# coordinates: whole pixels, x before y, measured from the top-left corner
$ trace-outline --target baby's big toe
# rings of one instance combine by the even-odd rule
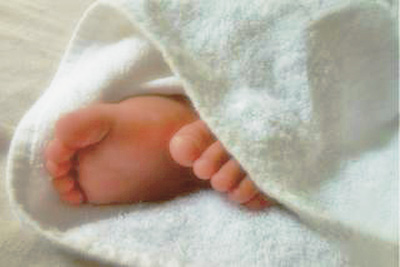
[[[194,161],[198,159],[201,155],[215,140],[212,134],[206,125],[202,120],[198,120],[181,128],[173,137],[170,142],[170,152],[173,159],[178,163],[183,166],[190,167],[193,165]]]
[[[69,113],[60,118],[56,124],[55,129],[55,135],[57,139],[61,140],[62,143],[68,147],[74,149],[80,149],[98,142],[102,140],[109,132],[112,122],[112,117],[107,104],[98,104]]]

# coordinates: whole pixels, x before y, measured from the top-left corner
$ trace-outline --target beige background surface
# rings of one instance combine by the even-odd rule
[[[62,55],[71,36],[72,32],[83,12],[95,0],[12,0],[10,1],[0,1],[0,171],[0,261],[0,266],[100,266],[96,263],[84,260],[76,256],[67,254],[28,229],[21,226],[10,210],[5,189],[5,168],[8,149],[15,128],[23,115],[46,88],[55,72]]]

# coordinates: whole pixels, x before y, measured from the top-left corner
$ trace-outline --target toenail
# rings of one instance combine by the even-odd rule
[[[193,144],[197,149],[198,145],[198,142],[189,136],[185,136],[179,135],[177,136],[175,136],[172,141],[175,145],[180,146],[188,146],[189,144]]]
[[[184,137],[183,139],[182,136],[174,136],[171,141],[174,146],[180,146],[184,143],[186,142]]]

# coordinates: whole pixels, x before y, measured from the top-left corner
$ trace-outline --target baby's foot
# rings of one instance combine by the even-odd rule
[[[132,98],[117,104],[98,104],[67,114],[58,121],[55,128],[55,137],[47,146],[45,152],[47,170],[53,178],[53,184],[61,199],[70,204],[79,204],[85,202],[97,204],[126,203],[163,200],[198,189],[208,183],[194,178],[191,169],[180,166],[172,160],[169,151],[169,142],[174,133],[184,125],[192,122],[198,119],[197,115],[181,97],[159,97],[155,96],[147,97],[143,96]]]
[[[217,191],[227,193],[230,199],[251,209],[259,210],[272,205],[272,201],[268,200],[255,186],[253,182],[249,179],[237,161],[225,150],[220,141],[216,140],[206,125],[201,119],[184,126],[175,134],[170,143],[170,148],[171,154],[174,160],[183,166],[192,167],[195,175],[200,179],[205,180],[210,180],[212,188]]]

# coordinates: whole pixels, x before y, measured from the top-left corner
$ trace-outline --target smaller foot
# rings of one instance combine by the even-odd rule
[[[220,142],[212,134],[203,120],[197,120],[181,128],[173,137],[170,142],[170,153],[175,161],[185,167],[192,167],[195,175],[202,180],[209,180],[212,187],[215,191],[226,193],[229,199],[253,210],[260,210],[273,205],[273,201],[269,199],[258,190],[253,182],[246,176],[246,172],[242,169],[240,165],[226,150]]]
[[[79,165],[77,160],[78,152],[101,141],[107,134],[111,126],[111,121],[108,114],[106,105],[98,105],[70,113],[59,120],[56,125],[55,130],[55,134],[56,138],[49,142],[45,149],[46,169],[53,178],[52,182],[53,186],[59,194],[63,201],[73,205],[77,205],[86,202],[87,198],[79,183],[78,170]]]

